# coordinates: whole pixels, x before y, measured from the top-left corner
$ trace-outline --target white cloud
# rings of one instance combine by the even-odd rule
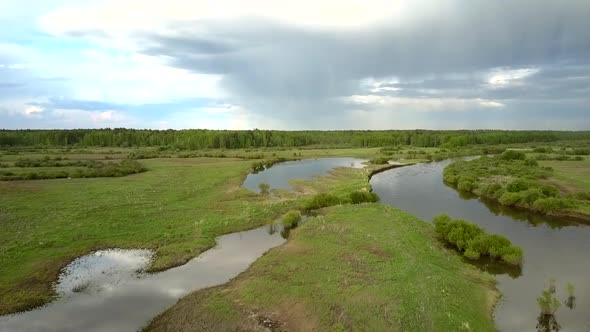
[[[248,16],[259,16],[302,25],[316,25],[336,27],[353,27],[389,18],[392,22],[402,22],[413,14],[429,12],[432,5],[424,1],[402,1],[374,0],[369,3],[362,0],[342,0],[337,2],[309,0],[289,1],[259,0],[219,0],[215,1],[201,0],[155,0],[151,1],[139,0],[110,0],[88,5],[61,8],[44,15],[39,21],[40,26],[46,31],[53,34],[64,34],[74,31],[101,31],[108,34],[114,35],[136,30],[162,30],[168,21],[210,19],[229,19]]]
[[[133,119],[126,115],[117,111],[112,110],[104,111],[90,111],[78,109],[56,109],[51,112],[51,121],[60,124],[60,126],[65,126],[81,128],[95,128],[110,127],[125,126],[132,122]]]
[[[450,98],[419,98],[399,97],[375,95],[355,95],[344,98],[345,102],[361,106],[366,106],[372,109],[382,109],[387,108],[396,111],[461,111],[466,111],[481,108],[500,108],[505,106],[501,103],[496,101],[478,98],[472,99]]]
[[[44,110],[44,108],[37,106],[33,105],[29,105],[24,108],[23,113],[26,117],[38,117]]]
[[[539,68],[529,68],[513,69],[497,68],[490,71],[488,79],[488,83],[494,87],[500,87],[512,84],[518,83],[518,80],[522,79],[535,74],[539,72]]]

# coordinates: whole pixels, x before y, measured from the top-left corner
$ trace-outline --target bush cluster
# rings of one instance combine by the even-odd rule
[[[358,204],[368,202],[376,202],[380,201],[378,195],[372,192],[364,191],[357,191],[350,193],[349,198],[350,196],[350,201],[354,204]]]
[[[321,193],[314,196],[304,204],[305,210],[313,210],[322,208],[335,205],[341,204],[341,199],[336,196],[329,194],[325,193]]]
[[[512,154],[521,152],[508,150],[501,155],[493,158],[485,157],[476,160],[456,162],[446,167],[444,173],[444,181],[460,190],[473,193],[480,196],[498,201],[501,205],[523,207],[536,211],[548,213],[572,208],[576,206],[576,197],[560,197],[560,191],[554,186],[543,184],[536,180],[546,178],[552,174],[552,169],[538,166],[537,162],[533,163],[528,159],[522,159],[518,156],[514,155],[507,158],[506,154]]]
[[[282,223],[285,227],[292,228],[296,227],[299,222],[301,221],[302,217],[301,212],[296,210],[292,210],[288,212],[283,216]]]
[[[387,157],[381,156],[383,157],[376,157],[372,159],[370,159],[370,163],[373,164],[380,165],[384,164],[388,164],[388,163],[390,159],[391,158]]]
[[[434,219],[435,229],[438,236],[455,247],[467,258],[471,260],[476,260],[483,256],[488,256],[492,258],[498,258],[506,263],[514,265],[522,265],[523,252],[521,248],[513,245],[508,239],[500,235],[494,234],[486,234],[484,230],[475,224],[460,219],[454,220],[447,215],[441,214]]]

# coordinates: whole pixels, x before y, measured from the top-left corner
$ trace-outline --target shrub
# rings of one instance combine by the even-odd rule
[[[534,167],[539,165],[537,160],[533,158],[527,158],[525,161],[525,165],[528,166]]]
[[[503,188],[501,184],[497,183],[492,183],[487,186],[484,193],[487,196],[492,197],[496,197],[496,193],[501,189]]]
[[[525,160],[526,156],[524,152],[512,150],[507,150],[500,155],[500,158],[503,160]]]
[[[390,158],[386,157],[376,157],[372,159],[370,159],[370,163],[375,164],[381,165],[382,164],[388,164]]]
[[[282,223],[283,225],[289,228],[293,228],[294,227],[300,222],[302,217],[300,212],[296,210],[292,210],[288,212],[283,216]]]
[[[472,223],[460,219],[456,220],[451,219],[448,215],[442,214],[434,218],[435,232],[442,239],[455,246],[467,259],[476,260],[483,256],[489,256],[493,258],[499,258],[506,263],[519,266],[522,262],[523,252],[520,247],[513,246],[509,240],[505,237],[500,235],[494,234],[489,235],[485,233],[483,229]]]
[[[522,263],[523,256],[523,252],[522,248],[513,245],[509,245],[511,246],[506,247],[502,250],[502,254],[501,259],[506,262],[513,265],[521,265]]]
[[[572,154],[577,155],[590,155],[590,148],[575,148],[574,150],[573,148]]]
[[[516,204],[521,200],[522,196],[517,192],[504,192],[499,198],[498,200],[500,204],[508,206],[512,206]]]
[[[358,204],[366,202],[377,202],[380,200],[379,199],[378,195],[372,192],[364,191],[355,191],[350,194],[350,199],[353,204]]]
[[[553,197],[546,198],[542,198],[537,200],[532,206],[537,210],[545,212],[554,212],[571,208],[575,207],[575,203],[568,199]]]
[[[461,191],[465,191],[470,192],[474,190],[477,186],[476,182],[475,182],[468,180],[461,180],[457,185],[457,189],[458,189]]]
[[[535,201],[544,197],[542,190],[538,188],[532,188],[527,190],[520,193],[521,195],[521,200],[522,202],[527,204],[532,205]]]
[[[488,246],[487,251],[490,257],[494,258],[497,257],[501,257],[504,252],[505,248],[506,248],[512,244],[506,237],[495,234],[488,235],[486,240]]]
[[[553,186],[549,185],[543,185],[539,186],[539,188],[542,192],[544,196],[549,197],[556,197],[558,196],[560,192],[559,189]]]
[[[469,248],[464,252],[464,256],[469,259],[472,260],[476,260],[480,258],[480,253],[470,248]]]
[[[269,184],[265,183],[261,183],[258,185],[261,194],[269,194],[270,186]]]
[[[512,181],[506,186],[506,190],[511,193],[518,192],[526,190],[531,186],[531,182],[523,179],[516,179]]]
[[[306,210],[313,210],[340,204],[341,203],[340,199],[336,196],[330,194],[322,193],[314,196],[308,201],[306,202],[305,207]]]

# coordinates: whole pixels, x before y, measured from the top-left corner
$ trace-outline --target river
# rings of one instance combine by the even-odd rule
[[[590,227],[563,220],[554,220],[541,216],[503,208],[491,203],[482,201],[471,195],[464,195],[445,185],[442,179],[443,170],[451,161],[426,163],[389,170],[372,177],[371,182],[374,192],[380,196],[381,202],[411,213],[427,221],[431,221],[438,214],[445,213],[454,218],[459,218],[471,221],[481,226],[489,233],[502,234],[524,250],[524,263],[522,269],[504,269],[492,263],[483,263],[478,266],[496,276],[498,289],[502,292],[503,296],[496,309],[495,316],[497,327],[502,331],[552,331],[539,326],[537,320],[540,311],[536,300],[544,289],[548,288],[551,278],[555,279],[556,291],[555,295],[562,303],[556,315],[556,319],[563,331],[590,331]],[[575,305],[570,308],[565,303],[568,298],[566,287],[567,282],[575,286]]]

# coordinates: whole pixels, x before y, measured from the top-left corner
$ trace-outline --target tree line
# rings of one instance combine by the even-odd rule
[[[67,146],[102,147],[147,147],[162,146],[183,149],[198,149],[282,147],[329,146],[356,147],[372,147],[402,145],[422,147],[444,147],[448,148],[479,144],[542,143],[546,143],[564,140],[590,140],[590,131],[521,131],[475,130],[438,131],[432,130],[391,130],[369,131],[352,130],[326,131],[300,131],[254,130],[233,131],[227,130],[151,130],[116,128],[112,129],[37,130],[0,130],[0,146],[47,146],[62,147]]]

